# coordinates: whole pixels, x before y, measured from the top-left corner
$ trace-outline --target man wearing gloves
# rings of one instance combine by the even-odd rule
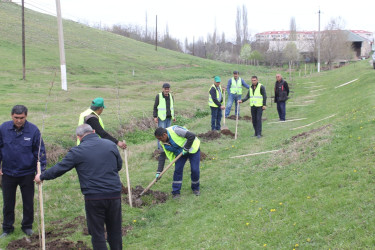
[[[183,168],[188,158],[191,166],[191,188],[193,192],[196,196],[200,196],[200,185],[199,181],[200,175],[200,140],[193,133],[189,131],[185,128],[178,126],[173,126],[165,129],[160,127],[155,130],[155,137],[159,140],[162,147],[166,155],[171,162],[182,152],[182,156],[175,163],[175,169],[173,178],[172,189],[172,194],[174,199],[180,198],[180,192],[182,184],[183,174]],[[159,164],[158,172],[157,171],[156,178],[159,178],[159,173],[163,170],[164,166]]]

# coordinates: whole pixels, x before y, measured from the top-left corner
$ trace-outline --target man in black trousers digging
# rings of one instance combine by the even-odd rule
[[[49,180],[54,179],[75,168],[79,178],[81,189],[85,199],[85,206],[88,230],[90,235],[94,250],[100,250],[107,249],[105,238],[104,225],[105,223],[107,234],[107,240],[112,250],[122,249],[122,238],[121,191],[122,187],[118,172],[122,167],[122,160],[116,144],[109,140],[100,138],[89,124],[84,124],[77,127],[76,134],[81,143],[70,150],[63,160],[41,174],[35,176],[35,182],[39,183],[44,180]]]

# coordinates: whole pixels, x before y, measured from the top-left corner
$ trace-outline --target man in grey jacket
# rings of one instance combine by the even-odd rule
[[[35,180],[38,183],[44,180],[52,180],[75,168],[77,172],[82,192],[84,196],[88,230],[92,238],[93,249],[107,249],[104,231],[104,224],[106,225],[107,239],[111,249],[122,249],[122,234],[121,229],[122,225],[121,204],[121,183],[118,172],[122,167],[122,160],[116,144],[109,140],[100,138],[88,124],[82,124],[76,130],[77,137],[81,141],[80,145],[72,148],[68,153],[63,160],[44,172],[40,175],[36,175]]]

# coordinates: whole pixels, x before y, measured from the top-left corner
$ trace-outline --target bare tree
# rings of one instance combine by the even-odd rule
[[[245,5],[243,5],[242,8],[242,31],[243,35],[242,40],[242,45],[243,45],[248,42],[249,38],[248,25],[247,9]]]
[[[290,21],[290,31],[289,40],[292,41],[296,41],[297,39],[297,33],[296,26],[296,22],[294,17],[292,17]]]
[[[240,48],[242,43],[241,38],[241,11],[240,7],[237,7],[236,22],[235,21],[236,31],[236,45],[240,47],[237,47]],[[237,52],[239,52],[239,49],[238,50]]]

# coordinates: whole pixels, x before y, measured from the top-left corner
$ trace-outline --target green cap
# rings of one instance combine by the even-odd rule
[[[214,79],[216,83],[221,82],[221,78],[219,76],[215,76]]]
[[[97,107],[101,107],[105,108],[104,102],[103,98],[99,97],[97,98],[96,98],[92,101],[92,105]]]

